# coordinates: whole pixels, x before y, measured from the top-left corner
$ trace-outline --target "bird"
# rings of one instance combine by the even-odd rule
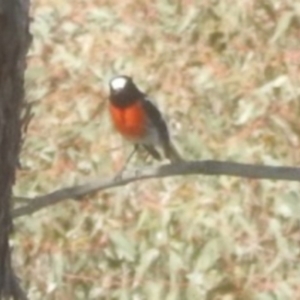
[[[109,111],[112,122],[117,132],[127,140],[133,143],[134,147],[134,150],[132,154],[140,147],[144,148],[154,159],[161,160],[164,158],[169,159],[172,164],[183,160],[181,156],[173,144],[170,135],[166,122],[157,106],[151,100],[148,95],[139,89],[130,76],[124,75],[117,75],[110,80],[109,85]],[[131,154],[127,161],[131,158]],[[161,151],[157,150],[158,147]]]

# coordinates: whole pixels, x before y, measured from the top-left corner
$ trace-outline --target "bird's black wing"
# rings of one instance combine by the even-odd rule
[[[159,133],[161,142],[163,144],[168,144],[170,139],[168,129],[165,121],[158,109],[153,102],[146,97],[144,97],[143,102],[144,107],[148,114],[151,123],[155,126]]]
[[[147,111],[150,121],[156,128],[159,133],[159,137],[161,145],[164,151],[165,156],[172,162],[176,162],[181,161],[183,160],[181,156],[176,149],[172,143],[171,143],[168,129],[165,121],[158,109],[153,102],[145,97],[143,100],[144,109]],[[148,149],[151,155],[155,157],[155,153],[151,153]]]

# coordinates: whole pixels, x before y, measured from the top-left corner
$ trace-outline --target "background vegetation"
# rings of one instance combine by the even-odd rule
[[[299,83],[300,50],[299,43],[300,21],[300,2],[292,0],[199,1],[69,0],[35,0],[32,4],[32,25],[33,43],[28,57],[27,84],[27,98],[32,103],[35,115],[29,127],[21,158],[22,168],[19,172],[15,194],[30,197],[77,183],[85,176],[109,176],[119,169],[131,148],[113,133],[107,114],[108,81],[113,74],[130,74],[141,87],[152,95],[166,115],[176,142],[187,159],[215,159],[276,165],[298,165],[300,160]],[[16,266],[31,299],[205,299],[242,300],[300,299],[300,216],[299,183],[249,180],[234,178],[193,176],[140,182],[94,195],[79,203],[70,201],[17,220],[13,240]],[[142,166],[152,162],[137,158],[130,167]]]

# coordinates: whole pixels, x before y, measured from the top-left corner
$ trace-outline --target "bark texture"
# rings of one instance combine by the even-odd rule
[[[28,30],[29,22],[29,0],[0,0],[0,299],[12,297],[15,299],[25,299],[11,265],[11,259],[9,243],[9,236],[12,230],[11,207],[11,198],[12,190],[15,180],[15,172],[18,164],[18,160],[21,142],[21,132],[22,128],[21,113],[24,103],[24,72],[26,64],[26,54],[28,49],[30,38]]]

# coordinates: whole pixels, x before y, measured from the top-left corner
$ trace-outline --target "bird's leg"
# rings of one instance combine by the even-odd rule
[[[138,146],[139,145],[135,144],[133,149],[132,151],[127,158],[122,168],[117,173],[115,177],[116,180],[121,179],[122,175],[128,164],[137,150],[138,150]]]

